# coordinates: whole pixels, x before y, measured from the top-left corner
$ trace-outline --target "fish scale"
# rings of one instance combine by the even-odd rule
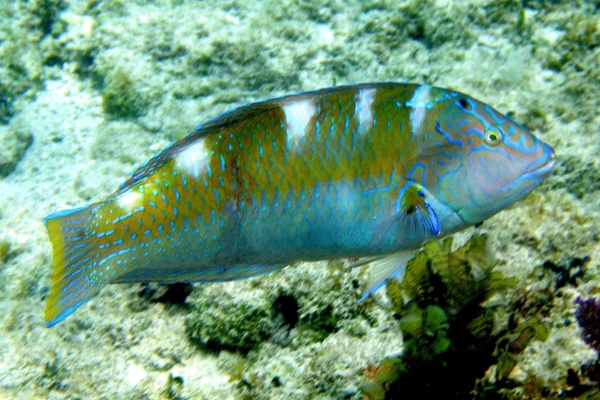
[[[53,246],[54,273],[45,316],[48,327],[58,323],[109,283],[126,282],[219,281],[237,279],[272,272],[297,261],[367,257],[374,260],[372,281],[367,286],[366,295],[375,290],[387,277],[399,275],[406,261],[424,242],[451,233],[485,219],[533,190],[553,168],[553,151],[523,127],[483,103],[458,92],[425,85],[382,83],[330,88],[258,102],[235,109],[196,127],[187,137],[169,146],[139,168],[117,191],[104,200],[85,207],[51,214],[45,220]]]

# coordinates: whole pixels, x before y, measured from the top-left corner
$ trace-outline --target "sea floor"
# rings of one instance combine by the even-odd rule
[[[449,0],[284,2],[204,1],[143,1],[36,0],[0,3],[0,398],[106,399],[373,398],[393,397],[394,384],[381,385],[383,392],[364,392],[384,359],[398,359],[405,345],[398,315],[372,299],[358,305],[366,272],[339,262],[302,263],[275,274],[237,282],[174,286],[129,284],[108,286],[65,321],[48,330],[43,321],[44,302],[50,287],[52,251],[43,221],[49,213],[102,200],[148,158],[198,124],[236,106],[259,99],[335,85],[382,81],[427,83],[467,93],[514,117],[555,148],[557,164],[551,176],[532,195],[474,228],[456,235],[454,249],[467,242],[470,235],[484,233],[497,263],[495,270],[517,281],[488,300],[495,308],[495,332],[520,335],[515,315],[529,321],[535,314],[547,331],[510,353],[514,364],[508,371],[500,356],[490,356],[489,365],[468,379],[488,385],[471,393],[473,398],[537,398],[574,398],[593,391],[600,382],[598,353],[585,343],[575,316],[575,299],[600,296],[600,7],[599,1],[535,1]],[[427,380],[435,386],[435,372]]]

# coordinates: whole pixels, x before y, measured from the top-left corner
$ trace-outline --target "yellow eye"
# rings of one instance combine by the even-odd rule
[[[496,146],[502,142],[502,136],[501,132],[493,130],[487,130],[485,136],[485,141],[488,145],[492,146]]]

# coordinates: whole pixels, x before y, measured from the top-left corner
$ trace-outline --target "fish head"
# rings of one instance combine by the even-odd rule
[[[487,105],[468,96],[454,92],[446,92],[446,98],[434,118],[429,119],[427,130],[429,134],[424,135],[423,151],[419,160],[425,185],[438,199],[457,214],[468,225],[478,223],[500,211],[525,196],[534,189],[547,177],[554,167],[554,150],[536,137],[525,127]],[[430,112],[435,112],[435,106]]]

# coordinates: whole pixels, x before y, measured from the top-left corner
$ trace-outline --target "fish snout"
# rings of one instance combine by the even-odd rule
[[[538,162],[532,164],[530,168],[526,174],[531,176],[535,176],[539,178],[543,179],[549,175],[554,168],[555,164],[555,153],[553,148],[545,143],[541,143],[541,149],[540,154],[538,158]]]

